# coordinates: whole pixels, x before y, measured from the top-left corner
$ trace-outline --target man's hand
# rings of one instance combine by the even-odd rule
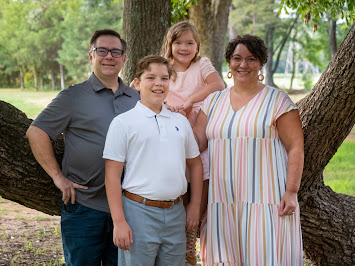
[[[67,204],[71,198],[71,203],[74,204],[76,199],[76,194],[75,189],[79,188],[84,189],[88,189],[88,187],[80,185],[71,181],[62,175],[54,178],[53,177],[54,183],[61,191],[62,193],[62,199],[65,204]]]

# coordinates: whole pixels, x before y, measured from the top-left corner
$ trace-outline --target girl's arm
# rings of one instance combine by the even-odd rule
[[[204,87],[197,92],[191,95],[187,100],[182,107],[184,111],[185,111],[192,107],[193,104],[199,102],[203,101],[208,95],[214,92],[219,90],[223,90],[225,86],[223,81],[219,74],[217,72],[213,72],[207,76],[205,80],[206,84]]]
[[[105,168],[105,185],[107,197],[114,226],[113,239],[114,244],[118,247],[123,250],[130,250],[130,245],[133,241],[132,233],[131,229],[127,223],[125,219],[122,203],[121,175],[123,170],[123,162],[114,161],[112,160],[106,159]]]
[[[290,215],[295,212],[297,205],[297,195],[300,185],[302,175],[304,160],[304,140],[301,122],[297,110],[293,110],[289,112],[284,114],[277,119],[276,124],[277,129],[281,140],[285,147],[287,154],[288,158],[287,169],[287,176],[286,191],[284,195],[282,196],[280,204],[279,213],[280,216],[286,215]]]

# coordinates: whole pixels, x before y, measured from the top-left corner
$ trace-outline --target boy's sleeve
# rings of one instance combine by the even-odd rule
[[[103,159],[109,159],[115,161],[121,162],[125,162],[127,153],[128,146],[127,137],[128,131],[126,126],[122,120],[117,117],[114,118],[109,127],[106,137],[105,145],[103,153]]]
[[[187,137],[185,144],[186,156],[187,159],[190,159],[195,158],[200,154],[198,146],[196,141],[190,124],[188,120],[184,117],[184,123],[187,133],[186,135]]]

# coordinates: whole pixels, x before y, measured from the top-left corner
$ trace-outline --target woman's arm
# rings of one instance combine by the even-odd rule
[[[193,132],[197,143],[199,147],[200,152],[204,151],[208,146],[208,141],[206,136],[207,118],[206,114],[201,110],[200,110],[195,123],[193,127]]]
[[[297,110],[293,110],[284,114],[277,119],[276,124],[277,129],[281,140],[285,147],[287,154],[288,158],[287,169],[287,176],[286,191],[281,200],[280,204],[279,215],[281,216],[286,215],[290,215],[295,211],[297,204],[297,193],[299,189],[302,175],[304,160],[304,140],[301,121]]]

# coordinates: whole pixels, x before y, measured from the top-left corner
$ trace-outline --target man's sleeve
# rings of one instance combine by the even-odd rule
[[[68,126],[71,120],[72,116],[72,98],[68,89],[67,89],[60,92],[52,101],[38,116],[31,124],[41,129],[47,133],[52,140],[56,140],[61,133],[63,133]]]

